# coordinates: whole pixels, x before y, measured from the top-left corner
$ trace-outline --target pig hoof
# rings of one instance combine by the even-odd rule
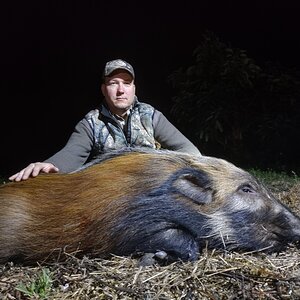
[[[167,255],[168,256],[166,252],[164,251],[159,251],[157,252],[156,252],[154,256],[156,256],[154,257],[160,260],[164,260],[167,259]]]
[[[155,254],[153,253],[145,253],[140,259],[140,260],[138,265],[141,266],[150,266],[155,264],[156,262],[155,258]]]
[[[150,266],[156,264],[158,264],[163,265],[166,260],[167,260],[168,256],[166,252],[164,251],[158,251],[155,253],[144,253],[141,258],[139,262],[139,266]]]

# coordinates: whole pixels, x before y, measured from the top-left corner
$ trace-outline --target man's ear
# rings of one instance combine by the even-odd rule
[[[177,177],[173,182],[173,186],[176,190],[176,192],[190,199],[194,202],[198,204],[207,204],[211,202],[213,198],[212,195],[212,189],[211,180],[208,175],[204,172],[199,170],[189,169],[191,170],[186,170]]]
[[[104,97],[105,95],[105,85],[103,82],[101,85],[101,91],[103,95]]]

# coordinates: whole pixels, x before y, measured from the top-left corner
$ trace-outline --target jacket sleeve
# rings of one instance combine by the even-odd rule
[[[59,168],[60,173],[66,173],[74,171],[83,165],[87,160],[91,152],[93,145],[93,136],[92,129],[88,121],[84,118],[76,125],[74,130],[66,144],[62,149],[52,156],[45,161],[53,164]]]
[[[154,138],[160,143],[162,148],[181,152],[185,152],[189,154],[201,156],[201,154],[197,147],[178,130],[159,110],[155,110],[153,118]]]

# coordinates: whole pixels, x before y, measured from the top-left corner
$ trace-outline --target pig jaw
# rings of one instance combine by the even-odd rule
[[[207,242],[209,248],[222,248],[228,250],[261,251],[265,251],[269,253],[278,252],[285,249],[291,242],[299,246],[300,244],[300,219],[287,208],[283,206],[283,209],[275,214],[273,210],[261,209],[259,213],[247,210],[243,210],[227,214],[225,213],[215,213],[208,222],[209,231],[207,230],[208,234],[204,236],[198,236],[198,241],[203,247]]]

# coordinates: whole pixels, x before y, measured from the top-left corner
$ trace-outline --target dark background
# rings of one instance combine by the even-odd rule
[[[270,60],[277,61],[286,66],[300,67],[300,37],[299,4],[295,1],[182,1],[177,4],[172,1],[145,2],[141,1],[60,1],[13,1],[2,5],[1,16],[1,155],[0,175],[10,175],[34,161],[42,161],[63,147],[77,122],[91,109],[97,106],[101,97],[99,83],[103,67],[106,61],[117,58],[123,58],[133,64],[136,74],[137,94],[140,100],[153,104],[175,123],[170,114],[172,90],[166,80],[167,76],[182,66],[187,66],[192,60],[192,53],[199,43],[201,35],[204,31],[209,30],[217,34],[224,42],[229,43],[234,47],[246,50],[249,57],[254,58],[258,63]]]

